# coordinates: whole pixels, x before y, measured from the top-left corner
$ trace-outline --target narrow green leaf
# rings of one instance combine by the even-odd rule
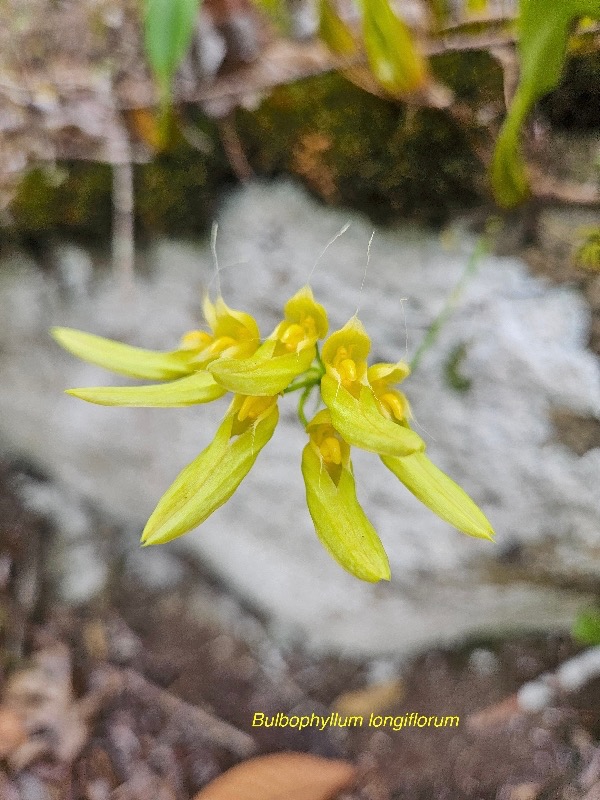
[[[68,328],[56,327],[51,330],[53,337],[62,347],[83,360],[95,364],[113,372],[140,379],[155,380],[171,380],[188,374],[192,371],[188,364],[190,357],[190,353],[183,351],[162,352],[148,350],[128,345],[84,332]]]
[[[441,518],[468,535],[479,538],[493,540],[494,530],[483,513],[468,495],[450,478],[432,463],[423,451],[408,456],[398,458],[382,456],[382,461],[419,500]]]
[[[392,456],[405,456],[424,449],[426,445],[419,436],[408,427],[398,424],[383,415],[371,387],[363,386],[358,399],[327,374],[321,380],[321,391],[323,400],[330,412],[333,426],[349,444],[377,453]]]
[[[250,424],[238,435],[233,434],[240,398],[235,398],[214,439],[202,453],[183,470],[160,500],[148,521],[142,535],[142,542],[146,545],[163,544],[186,533],[200,524],[229,499],[250,470],[261,450],[271,437],[278,421],[278,410],[275,403],[265,415],[254,424]]]
[[[335,6],[333,0],[320,0],[319,7],[320,14],[319,19],[319,35],[331,51],[341,56],[348,56],[352,54],[356,51],[357,47],[354,37],[350,28],[339,15]]]
[[[207,367],[218,383],[228,390],[236,393],[254,396],[273,396],[283,391],[295,377],[303,373],[310,367],[316,355],[316,347],[308,347],[299,353],[289,353],[279,356],[272,356],[278,343],[274,340],[267,340],[252,357],[241,359],[218,359],[210,363]]]
[[[361,0],[363,17],[362,24],[365,47],[369,64],[374,75],[384,88],[393,94],[403,94],[413,92],[423,88],[429,78],[426,60],[419,52],[409,28],[393,11],[388,0]]]
[[[147,57],[164,96],[169,96],[172,80],[191,43],[199,7],[199,0],[145,0],[145,46]]]
[[[520,131],[527,116],[535,102],[558,85],[564,63],[569,35],[574,21],[586,16],[600,18],[600,0],[521,0],[519,25],[520,31],[519,50],[521,58],[521,73],[519,85],[497,142],[491,167],[492,184],[497,201],[501,206],[508,207],[516,205],[527,197],[529,190],[524,161],[520,149]]]
[[[389,563],[383,546],[375,530],[364,513],[357,499],[354,478],[350,468],[343,467],[337,487],[321,463],[312,445],[308,444],[302,453],[302,472],[306,488],[307,505],[319,539],[335,560],[346,570],[361,580],[372,582],[390,579]]]
[[[227,391],[218,384],[210,374],[204,371],[199,371],[188,376],[169,382],[144,386],[122,387],[104,387],[84,388],[67,390],[67,393],[91,403],[109,406],[136,407],[181,407],[210,402],[224,395]]]

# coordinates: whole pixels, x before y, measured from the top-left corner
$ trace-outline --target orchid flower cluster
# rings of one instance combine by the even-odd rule
[[[336,561],[357,578],[371,582],[390,578],[389,561],[377,533],[358,502],[350,453],[353,446],[375,453],[389,470],[428,508],[462,532],[483,539],[492,539],[494,533],[489,521],[467,494],[427,458],[424,440],[410,427],[410,403],[396,387],[411,371],[406,362],[367,364],[371,340],[356,315],[329,337],[327,313],[307,285],[285,303],[283,319],[262,343],[256,320],[250,314],[229,308],[220,296],[214,303],[206,296],[203,308],[208,330],[193,330],[184,335],[177,350],[162,352],[147,350],[68,328],[56,328],[51,332],[58,343],[76,356],[117,373],[157,383],[136,386],[71,389],[68,393],[91,403],[113,406],[180,407],[210,402],[230,392],[234,396],[212,442],[178,476],[159,501],[142,532],[142,545],[163,544],[196,528],[232,496],[272,436],[278,421],[278,401],[283,394],[300,391],[298,413],[308,436],[301,463],[308,508],[319,539]],[[304,411],[306,400],[317,387],[324,407],[308,422]]]

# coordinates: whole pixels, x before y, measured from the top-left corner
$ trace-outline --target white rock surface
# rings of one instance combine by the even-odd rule
[[[306,438],[295,416],[295,397],[287,396],[281,402],[282,419],[274,437],[232,500],[196,531],[165,547],[191,549],[242,596],[267,613],[280,636],[297,636],[310,646],[355,652],[403,653],[466,635],[569,624],[583,596],[551,585],[600,572],[600,496],[596,489],[600,467],[600,448],[579,457],[555,440],[548,413],[557,406],[600,417],[600,376],[596,357],[585,348],[590,314],[576,289],[551,286],[531,277],[517,259],[486,257],[464,292],[459,308],[405,387],[432,458],[462,485],[485,510],[497,530],[496,546],[460,535],[421,506],[372,454],[354,453],[359,497],[390,554],[392,583],[372,586],[359,583],[331,561],[316,539],[304,502],[299,460]],[[80,271],[71,245],[57,254],[64,275],[61,283],[18,254],[0,263],[0,438],[5,449],[24,454],[45,470],[63,491],[93,505],[128,528],[127,550],[135,551],[141,526],[174,476],[210,441],[227,401],[186,409],[112,409],[90,405],[61,394],[64,387],[118,382],[111,376],[60,351],[46,333],[51,325],[69,325],[148,347],[171,348],[182,333],[198,324],[200,297],[213,273],[209,245],[162,240],[140,256],[140,277],[133,297],[123,296],[111,272],[90,271],[88,252],[79,252]],[[475,242],[457,229],[444,237],[412,228],[376,231],[365,288],[359,296],[371,226],[364,218],[320,207],[292,184],[253,184],[230,195],[220,213],[218,246],[223,294],[229,305],[255,313],[265,334],[275,326],[284,300],[304,284],[320,251],[348,219],[353,225],[324,255],[310,283],[330,313],[331,331],[345,323],[356,307],[373,340],[373,360],[394,360],[412,353],[462,273]],[[473,382],[470,391],[461,394],[448,387],[443,368],[454,346],[467,345],[461,372]],[[501,555],[518,549],[530,571],[503,566]],[[78,537],[76,597],[82,596],[83,549]],[[91,570],[89,592],[96,590],[100,570]]]

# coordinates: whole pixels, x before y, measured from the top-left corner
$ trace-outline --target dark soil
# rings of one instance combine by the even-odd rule
[[[53,603],[51,587],[45,590],[39,544],[50,536],[45,522],[23,509],[14,487],[19,471],[5,464],[0,467],[0,539],[2,643],[0,726],[0,797],[4,800],[187,800],[224,770],[252,755],[290,750],[349,760],[358,766],[358,784],[343,800],[458,798],[516,800],[594,798],[600,797],[600,680],[533,715],[518,710],[515,692],[533,678],[560,665],[579,649],[567,636],[537,635],[487,643],[473,643],[459,651],[431,650],[405,664],[355,661],[335,657],[317,658],[297,648],[283,649],[270,638],[262,621],[190,565],[188,579],[160,597],[122,577],[97,605],[68,610]],[[326,716],[333,710],[366,716],[363,728],[330,727],[324,730],[252,727],[253,713]],[[458,727],[368,728],[369,708],[379,715],[459,716]],[[200,587],[217,613],[211,622],[192,610],[189,598]],[[15,697],[22,700],[20,728],[14,718]]]

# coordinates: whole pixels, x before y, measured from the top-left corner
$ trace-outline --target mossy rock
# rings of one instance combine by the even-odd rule
[[[600,52],[586,54],[578,54],[568,59],[560,86],[540,102],[540,109],[554,127],[575,130],[600,130]]]
[[[176,134],[170,147],[153,161],[137,167],[135,180],[136,210],[139,226],[146,231],[172,234],[170,235],[204,233],[214,217],[215,205],[223,184],[233,179],[232,171],[224,155],[215,124],[196,113],[185,124],[194,126],[196,135],[202,138],[205,148],[203,152],[191,146],[180,134]]]
[[[177,135],[167,150],[149,163],[134,166],[136,229],[142,233],[195,234],[206,230],[214,213],[214,206],[220,186],[232,176],[216,134],[212,129],[210,135],[203,132],[208,152],[201,152],[187,143],[181,135]],[[24,178],[11,205],[11,212],[16,231],[22,235],[42,238],[56,232],[84,240],[110,236],[112,220],[112,170],[109,165],[90,162],[68,162],[54,167],[35,168]],[[207,122],[205,128],[215,128]]]
[[[111,221],[111,190],[112,180],[110,165],[86,162],[71,162],[52,167],[37,167],[25,176],[11,205],[11,214],[18,232],[27,236],[42,237],[56,231],[76,234],[84,238],[109,234]]]
[[[292,173],[300,177],[315,193],[328,202],[350,205],[366,212],[379,221],[387,221],[399,217],[415,217],[428,222],[441,222],[456,210],[468,208],[481,201],[485,195],[485,170],[475,152],[474,144],[481,131],[463,126],[446,111],[411,107],[374,96],[357,87],[340,75],[332,73],[277,88],[256,112],[238,111],[238,128],[249,158],[256,171],[262,174]],[[468,69],[457,58],[447,58],[435,68],[442,74],[450,71],[466,97],[474,98],[487,88],[477,85],[472,67]]]

